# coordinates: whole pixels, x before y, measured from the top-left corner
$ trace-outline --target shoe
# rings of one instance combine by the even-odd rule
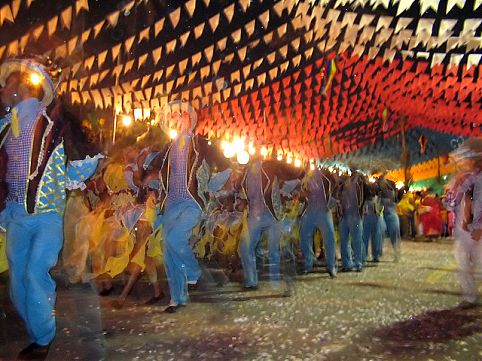
[[[353,272],[353,268],[343,268],[342,267],[341,272],[345,272],[343,273],[348,272]]]
[[[243,287],[244,291],[256,291],[258,288],[258,286],[245,286]]]
[[[177,311],[180,307],[179,305],[168,305],[164,310],[163,312],[170,313],[176,313]]]
[[[362,272],[362,268],[363,270],[362,266],[357,266],[359,267],[355,267],[354,270],[356,272]]]
[[[337,273],[334,269],[333,271],[328,271],[328,273],[331,279],[335,279],[337,277]]]
[[[464,300],[458,304],[456,308],[463,309],[463,310],[475,308],[479,306],[479,303],[476,301],[472,302],[466,301],[468,300]]]
[[[18,355],[18,360],[45,360],[48,354],[50,346],[50,344],[44,345],[40,345],[36,343],[32,343],[22,350]]]

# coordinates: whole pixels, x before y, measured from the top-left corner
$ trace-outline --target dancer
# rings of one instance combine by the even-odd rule
[[[76,147],[77,141],[69,131],[70,125],[60,103],[56,103],[49,116],[46,109],[55,99],[60,70],[51,63],[42,63],[33,59],[8,59],[0,65],[1,102],[9,112],[0,121],[0,151],[7,155],[5,179],[1,184],[7,186],[6,206],[0,216],[0,222],[7,227],[7,254],[10,271],[10,293],[12,301],[26,325],[31,342],[19,355],[19,359],[45,358],[56,332],[54,309],[56,294],[54,281],[48,272],[56,264],[63,240],[63,217],[66,195],[66,186],[77,187],[86,186],[82,183],[91,176],[95,171],[99,157],[83,157],[81,147]],[[67,160],[77,160],[66,165]]]

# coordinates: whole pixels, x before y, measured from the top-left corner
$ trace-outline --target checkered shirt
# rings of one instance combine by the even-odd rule
[[[191,200],[192,198],[188,191],[186,182],[187,176],[187,164],[188,152],[191,139],[191,135],[181,135],[173,144],[170,151],[169,159],[170,163],[169,186],[167,197],[167,201],[170,203],[174,201],[183,200]],[[181,150],[181,142],[184,136],[185,144]]]
[[[6,180],[8,187],[8,195],[6,200],[22,204],[24,203],[28,178],[29,165],[30,159],[30,152],[35,125],[40,111],[40,103],[35,99],[27,99],[17,105],[17,110],[20,126],[20,133],[19,137],[15,138],[10,130],[4,145],[8,156]],[[12,117],[10,112],[6,117]]]

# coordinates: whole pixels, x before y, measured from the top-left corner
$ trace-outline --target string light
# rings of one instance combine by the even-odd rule
[[[170,129],[169,131],[169,135],[168,133],[170,139],[174,139],[177,138],[178,134],[177,130],[173,129]]]
[[[277,159],[279,161],[281,161],[283,158],[282,154],[278,154]]]
[[[256,151],[256,149],[254,147],[253,142],[249,142],[248,148],[248,152],[250,155],[254,155]]]
[[[250,158],[249,153],[244,150],[240,151],[242,152],[238,152],[237,157],[237,159],[238,163],[243,165],[248,163]]]
[[[302,162],[301,161],[300,159],[295,159],[294,166],[298,168],[301,167]]]
[[[122,118],[122,125],[125,127],[130,127],[132,124],[132,117],[128,115],[124,115]]]
[[[266,157],[268,153],[268,151],[266,147],[262,147],[260,151],[260,154],[264,157]]]

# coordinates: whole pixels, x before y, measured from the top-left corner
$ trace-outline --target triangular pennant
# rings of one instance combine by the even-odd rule
[[[192,17],[194,13],[196,6],[196,0],[189,0],[184,4],[187,11],[190,17]]]
[[[94,38],[98,38],[97,37],[101,30],[105,22],[105,20],[103,20],[101,21],[94,26]]]
[[[163,46],[161,46],[153,50],[152,51],[153,63],[154,65],[158,64],[159,61],[161,57],[162,47]]]
[[[51,36],[55,33],[57,27],[58,21],[58,17],[56,16],[49,20],[47,25],[48,31],[48,35]]]
[[[127,54],[129,53],[131,49],[135,39],[135,35],[132,36],[125,40],[124,44],[125,50],[125,54]]]
[[[202,57],[202,56],[201,52],[199,52],[193,55],[192,56],[191,61],[192,59],[192,65],[193,67],[197,65],[200,61]]]
[[[173,65],[169,66],[166,70],[165,75],[166,79],[170,77],[174,69],[175,65],[174,63]]]
[[[77,47],[78,37],[76,36],[74,37],[68,41],[67,46],[67,53],[71,56],[75,51]]]
[[[69,7],[62,11],[61,16],[62,23],[64,28],[70,30],[72,18],[72,7]]]
[[[111,53],[112,55],[112,60],[114,63],[117,59],[119,55],[120,51],[121,43],[118,44],[112,47]]]
[[[17,19],[16,18],[20,9],[21,1],[22,0],[13,0],[11,4],[11,8],[13,19]]]
[[[139,33],[139,37],[138,42],[139,44],[142,40],[146,39],[145,40],[149,41],[149,35],[150,27],[147,27]]]
[[[188,31],[186,32],[180,36],[180,38],[181,46],[184,47],[189,37],[190,33],[190,31]]]
[[[216,60],[218,61],[213,62],[212,67],[212,72],[213,74],[217,74],[219,70],[221,64],[221,60]]]
[[[211,62],[213,54],[214,49],[214,45],[212,45],[204,49],[204,53],[205,57],[209,64],[210,61]]]
[[[180,18],[181,9],[180,7],[178,8],[169,14],[169,17],[173,28],[175,29],[177,26],[179,22]]]
[[[107,16],[107,21],[111,27],[115,27],[117,24],[119,17],[120,11],[114,11],[114,12]]]
[[[179,70],[179,74],[184,74],[184,72],[186,69],[189,59],[185,59],[181,61],[180,61],[178,65]]]
[[[36,40],[38,40],[42,33],[44,29],[44,25],[41,25],[37,27],[32,31],[33,38]]]
[[[410,9],[415,0],[400,0],[398,3],[398,5],[397,16],[401,14],[403,12]]]
[[[88,0],[77,0],[75,4],[75,12],[77,16],[81,10],[84,9],[84,10],[89,11],[89,7]]]
[[[143,66],[147,59],[148,55],[148,53],[146,53],[142,55],[138,58],[138,62],[137,69],[139,70],[141,66]]]
[[[29,38],[29,34],[25,34],[27,35],[22,36],[19,42],[20,50],[23,54],[23,52],[26,47],[28,43]]]
[[[247,10],[247,9],[251,3],[251,0],[240,0],[238,1],[243,11],[246,12]]]
[[[233,17],[234,13],[234,8],[235,4],[233,3],[227,7],[223,10],[223,12],[225,16],[228,21],[230,24]]]
[[[269,28],[268,27],[269,19],[269,9],[264,12],[264,13],[259,16],[258,17],[259,21],[260,21],[264,28],[265,29]]]
[[[219,24],[219,19],[220,15],[218,14],[215,15],[209,19],[209,23],[212,31],[214,33],[217,28]]]
[[[157,37],[160,32],[163,28],[165,19],[163,18],[162,18],[155,23],[154,28],[154,37]]]
[[[237,54],[239,58],[241,61],[242,62],[243,62],[246,56],[247,48],[246,46],[240,49],[238,49]]]
[[[106,50],[98,54],[97,58],[98,66],[99,69],[103,67],[102,66],[104,63],[106,59],[107,53],[108,51]]]
[[[249,22],[244,27],[246,32],[249,38],[254,32],[255,28],[255,20],[253,20]]]
[[[431,8],[435,12],[437,12],[439,3],[439,0],[419,0],[420,6],[420,15],[424,14],[427,10]],[[466,1],[464,0],[463,0],[464,2]]]
[[[171,53],[175,50],[177,41],[177,39],[174,39],[172,40],[166,44],[166,54],[170,54]]]
[[[202,36],[205,24],[203,23],[202,23],[194,28],[194,33],[195,39],[197,39]]]
[[[239,42],[241,38],[241,28],[238,29],[231,33],[231,38],[233,39],[233,43],[235,43],[235,44]]]

